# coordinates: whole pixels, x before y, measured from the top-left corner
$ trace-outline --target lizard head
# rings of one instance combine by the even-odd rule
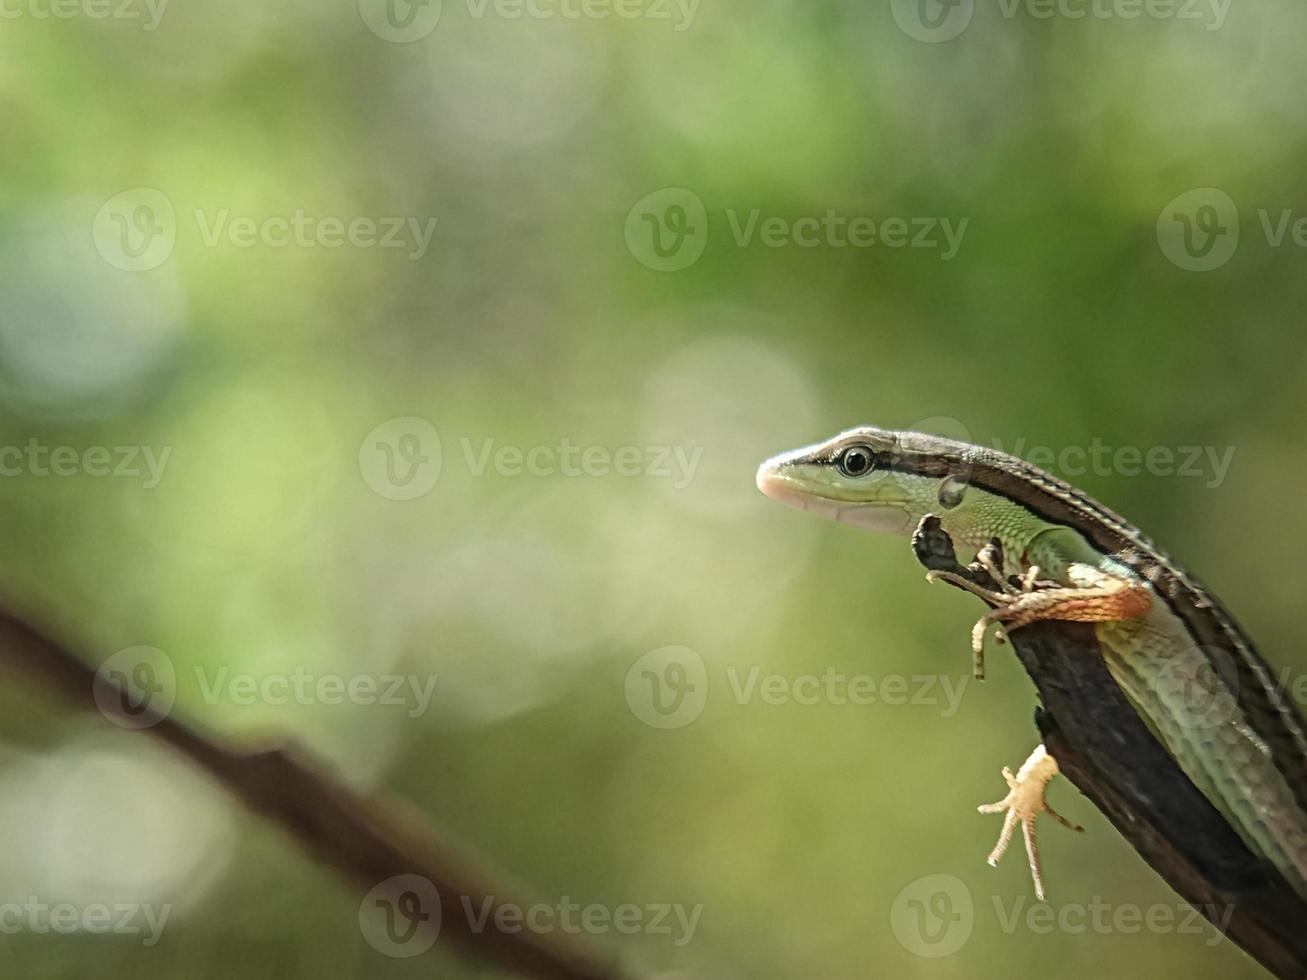
[[[824,442],[778,455],[762,463],[755,478],[760,491],[775,500],[839,521],[877,531],[910,533],[925,515],[949,509],[952,494],[956,494],[959,502],[966,487],[968,445],[913,432],[899,432],[865,426],[848,430]]]

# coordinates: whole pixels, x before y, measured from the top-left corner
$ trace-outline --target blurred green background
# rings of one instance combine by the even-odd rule
[[[397,793],[544,903],[702,909],[689,936],[675,922],[594,936],[637,968],[714,978],[1262,975],[1240,951],[1184,918],[1173,895],[1068,783],[1053,786],[1052,802],[1089,832],[1042,834],[1052,912],[1037,912],[1022,854],[984,865],[1000,822],[975,814],[1035,743],[1033,688],[1011,656],[996,650],[984,688],[968,682],[974,599],[927,587],[905,541],[875,538],[774,505],[752,485],[759,460],[859,423],[932,428],[1010,450],[1098,446],[1175,450],[1173,468],[1113,464],[1068,477],[1143,527],[1227,600],[1277,669],[1302,670],[1299,488],[1307,479],[1302,423],[1304,263],[1292,226],[1306,208],[1303,6],[1265,1],[1138,6],[1123,0],[1043,6],[804,0],[482,3],[284,3],[6,0],[0,19],[0,585],[12,604],[99,660],[124,648],[157,647],[174,673],[177,715],[235,740],[285,734],[324,756],[354,787]],[[437,946],[405,960],[370,943],[351,890],[150,739],[69,710],[17,677],[0,692],[0,903],[135,904],[171,911],[158,940],[0,918],[6,975],[26,977],[495,977]],[[234,676],[435,679],[431,699],[237,697]],[[800,680],[832,672],[876,686],[871,704],[845,704]],[[1180,471],[1189,445],[1231,460]]]

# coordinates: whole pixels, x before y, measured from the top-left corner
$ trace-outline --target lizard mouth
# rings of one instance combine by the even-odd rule
[[[759,490],[768,497],[786,505],[812,512],[831,519],[837,519],[842,508],[839,502],[814,495],[799,482],[791,479],[781,470],[768,464],[763,464],[757,472],[756,483]]]
[[[905,505],[890,501],[841,501],[814,494],[809,486],[786,475],[785,470],[771,463],[764,463],[757,472],[756,481],[759,490],[768,497],[779,502],[826,518],[877,532],[898,533],[909,533],[913,525],[912,518]]]

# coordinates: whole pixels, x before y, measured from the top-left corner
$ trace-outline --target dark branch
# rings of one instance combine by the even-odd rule
[[[1082,624],[1044,622],[1013,631],[1008,637],[1038,690],[1042,706],[1035,715],[1045,745],[1065,775],[1101,810],[1131,845],[1175,891],[1219,927],[1218,917],[1231,913],[1225,933],[1277,977],[1288,979],[1307,977],[1307,907],[1272,865],[1252,853],[1209,801],[1182,772],[1126,698],[1106,667],[1091,626]],[[975,568],[963,569],[957,562],[952,543],[935,518],[927,517],[914,537],[914,552],[926,568],[951,571],[988,586],[992,582]]]
[[[624,974],[594,950],[563,933],[534,934],[528,929],[505,931],[496,927],[495,913],[501,906],[530,904],[515,901],[516,888],[506,887],[463,859],[399,801],[364,797],[338,782],[300,752],[282,749],[246,753],[228,748],[168,715],[157,714],[147,717],[133,716],[134,726],[148,720],[147,730],[207,771],[252,810],[283,828],[309,853],[367,891],[398,875],[420,875],[433,884],[439,897],[439,910],[411,906],[394,897],[396,909],[413,912],[412,927],[438,931],[464,953],[523,976],[561,980],[617,980]],[[99,707],[121,703],[120,692],[70,651],[14,617],[0,614],[0,664],[42,680],[76,707],[96,709],[95,691],[99,684]],[[465,902],[479,914],[488,906],[490,915],[479,932],[464,912]]]

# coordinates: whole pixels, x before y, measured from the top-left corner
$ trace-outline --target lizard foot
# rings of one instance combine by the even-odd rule
[[[1045,812],[1065,827],[1081,833],[1083,828],[1072,823],[1052,809],[1045,800],[1046,785],[1059,771],[1055,760],[1041,743],[1031,754],[1015,775],[1008,767],[1001,771],[1009,788],[1008,794],[999,802],[978,806],[980,813],[1005,813],[1005,820],[997,843],[986,860],[994,867],[1007,849],[1018,822],[1021,826],[1036,896],[1041,901],[1045,899],[1042,872],[1036,836],[1035,821],[1039,813]]]

